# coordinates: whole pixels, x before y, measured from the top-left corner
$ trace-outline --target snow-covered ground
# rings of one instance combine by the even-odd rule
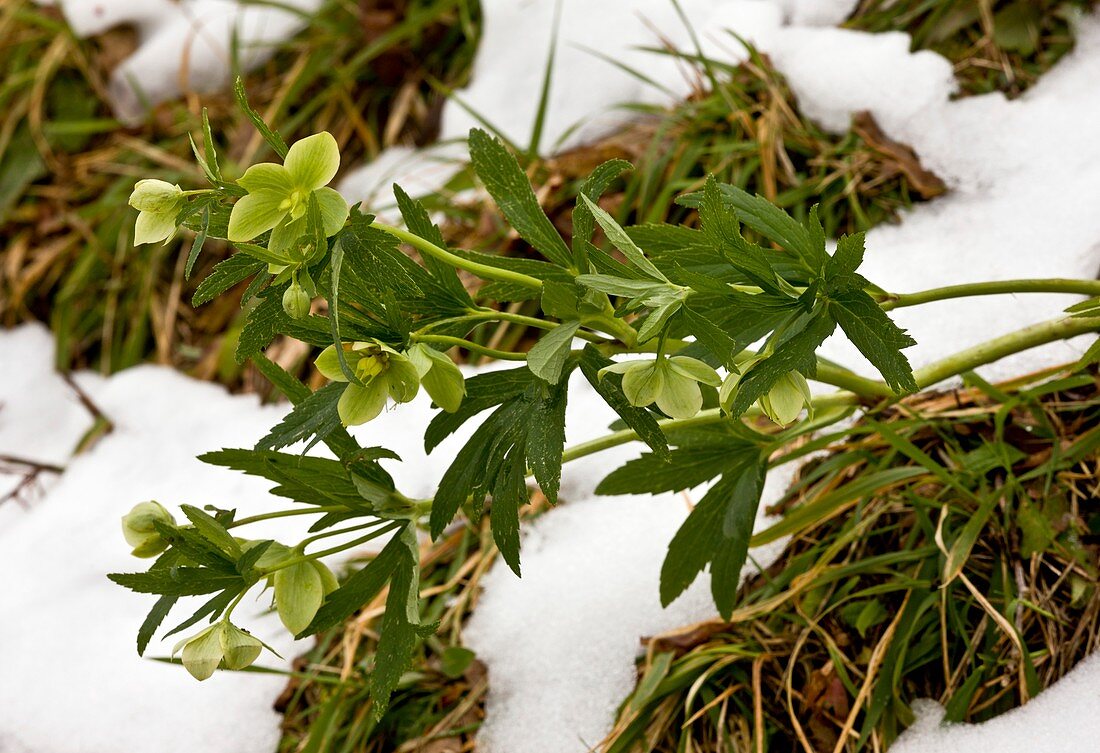
[[[279,722],[271,707],[280,678],[222,673],[200,686],[178,669],[136,658],[132,638],[148,602],[106,582],[103,573],[134,567],[118,532],[118,519],[133,503],[153,497],[171,508],[183,502],[258,511],[276,505],[261,482],[199,464],[192,456],[220,446],[248,446],[278,420],[282,411],[155,367],[136,368],[108,379],[79,374],[77,382],[116,424],[116,430],[76,459],[69,454],[90,421],[68,386],[50,372],[50,337],[34,326],[0,334],[0,453],[68,466],[28,512],[10,503],[0,506],[0,571],[9,575],[0,597],[0,745],[2,753],[104,753],[118,751],[273,751]],[[992,95],[953,101],[950,64],[932,53],[910,54],[905,34],[869,35],[830,28],[855,4],[848,0],[684,0],[682,4],[710,55],[735,60],[740,53],[727,28],[748,37],[772,56],[808,112],[828,127],[843,130],[852,111],[868,109],[891,136],[909,144],[952,189],[947,196],[909,212],[900,225],[875,229],[868,237],[867,277],[898,293],[973,280],[1034,276],[1094,277],[1100,260],[1100,89],[1100,20],[1083,21],[1077,50],[1018,101]],[[637,450],[628,447],[567,466],[562,491],[572,502],[540,518],[524,539],[524,579],[495,568],[467,636],[492,673],[488,720],[479,739],[487,753],[564,753],[587,750],[609,729],[616,704],[631,690],[638,637],[712,615],[702,580],[667,612],[658,609],[656,572],[668,540],[687,510],[680,497],[593,499],[591,491],[601,475]],[[690,40],[667,0],[563,1],[561,47],[543,150],[605,132],[618,122],[617,103],[668,101],[590,51],[638,66],[677,93],[688,85],[677,65],[634,48],[665,38],[686,47]],[[65,0],[63,9],[79,33],[93,33],[119,20],[139,20],[143,43],[122,76],[159,100],[178,94],[180,54],[189,49],[190,75],[214,87],[225,81],[225,41],[237,13],[258,13],[242,38],[257,48],[297,29],[301,19],[288,12],[215,0],[137,3],[124,0]],[[1100,737],[1100,663],[1092,659],[1025,708],[983,726],[940,729],[931,711],[896,746],[900,752],[1004,750],[1081,751]],[[487,24],[473,79],[461,99],[522,144],[530,130],[542,71],[528,64],[549,47],[552,0],[483,0]],[[1067,300],[1031,295],[944,303],[895,313],[920,343],[908,352],[916,367],[1000,333],[1056,316]],[[426,459],[419,445],[428,405],[420,400],[363,429],[403,455],[394,475],[409,493],[429,495],[455,447],[448,443]],[[440,186],[464,151],[453,143],[434,155],[392,151],[342,183],[348,198],[362,198],[396,175],[411,190]],[[611,417],[583,384],[574,384],[567,431],[571,444],[602,433]],[[1073,347],[1057,344],[985,371],[996,377],[1072,357]],[[452,102],[444,114],[443,137],[460,137],[473,122]],[[828,342],[828,356],[869,372],[840,339]],[[264,636],[278,632],[258,603],[253,627]],[[222,52],[197,46],[198,37],[223,43]],[[126,90],[118,90],[119,109],[126,115]]]

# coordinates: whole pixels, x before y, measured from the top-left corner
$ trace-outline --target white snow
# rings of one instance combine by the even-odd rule
[[[266,61],[279,43],[305,27],[311,14],[320,6],[322,0],[280,0],[278,4],[240,3],[235,0],[58,0],[58,4],[74,32],[81,37],[93,36],[117,26],[129,24],[137,28],[139,47],[110,74],[109,92],[116,117],[127,123],[141,122],[148,106],[176,98],[185,91],[209,93],[225,88],[232,76],[234,44],[239,55],[237,64],[246,71]]]
[[[891,747],[891,753],[983,753],[990,750],[999,753],[1081,753],[1097,750],[1100,732],[1100,656],[1095,654],[1081,662],[1067,675],[1025,705],[979,725],[962,724],[942,725],[943,709],[934,702],[924,701],[914,707],[919,718]]]
[[[699,494],[647,496],[583,497],[543,516],[527,529],[522,549],[522,579],[517,579],[507,567],[494,566],[484,581],[484,596],[464,631],[462,640],[489,666],[490,688],[486,720],[478,733],[478,749],[494,753],[557,753],[592,750],[609,731],[619,704],[635,685],[635,661],[640,649],[640,638],[716,617],[707,576],[701,577],[673,604],[662,610],[656,587],[667,546]],[[792,468],[783,465],[767,479],[760,510],[777,501],[791,481]],[[785,539],[751,551],[752,558],[767,568],[786,545]],[[742,574],[742,580],[756,569],[750,566]],[[762,514],[756,525],[767,525]]]

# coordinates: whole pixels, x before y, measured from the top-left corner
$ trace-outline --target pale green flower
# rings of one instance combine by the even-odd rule
[[[416,370],[421,383],[436,405],[445,411],[453,413],[458,410],[466,392],[465,380],[461,372],[451,359],[443,353],[418,342],[405,353]]]
[[[283,164],[263,163],[251,166],[237,182],[248,194],[238,200],[232,209],[228,229],[228,239],[232,242],[246,242],[271,229],[272,233],[268,247],[274,254],[285,254],[307,231],[307,215],[311,195],[316,197],[325,236],[333,236],[342,228],[349,214],[347,202],[333,189],[326,187],[336,174],[340,161],[339,149],[333,136],[326,131],[299,140],[290,147]]]
[[[134,245],[165,241],[176,231],[176,218],[185,201],[184,193],[179,186],[155,179],[147,179],[137,182],[129,199],[129,205],[138,210],[139,214],[135,227]]]
[[[653,361],[627,361],[614,364],[601,370],[600,375],[611,372],[622,374],[622,389],[629,402],[636,407],[645,407],[656,402],[658,408],[668,416],[679,419],[689,418],[697,414],[702,407],[703,399],[700,384],[717,387],[722,381],[713,368],[699,360],[684,356],[673,356],[668,358],[659,357]]]
[[[234,670],[244,669],[252,664],[259,656],[265,644],[247,632],[224,620],[209,626],[198,633],[177,643],[172,652],[173,657],[182,647],[181,659],[185,668],[195,679],[202,681],[209,678],[219,666]]]
[[[810,405],[812,397],[807,380],[799,371],[791,371],[780,378],[771,388],[767,394],[758,401],[763,412],[774,422],[782,426],[793,423],[799,416],[805,406]]]
[[[168,544],[156,529],[155,522],[160,522],[172,526],[176,525],[173,516],[161,505],[154,501],[138,503],[121,520],[123,536],[132,549],[132,556],[144,558],[154,557],[167,549]]]
[[[407,357],[386,345],[377,341],[342,343],[345,362],[361,384],[349,383],[338,401],[337,409],[342,422],[346,425],[356,425],[368,422],[380,414],[390,397],[396,402],[407,402],[413,400],[419,389],[419,378],[417,370]],[[315,361],[315,365],[324,376],[334,381],[350,382],[341,369],[335,346],[328,346]]]

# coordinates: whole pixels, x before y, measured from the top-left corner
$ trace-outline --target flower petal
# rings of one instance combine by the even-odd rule
[[[134,245],[139,245],[149,243],[155,243],[167,240],[176,231],[176,212],[163,213],[139,212],[135,227]]]
[[[262,163],[250,166],[237,182],[241,186],[251,193],[268,191],[280,194],[286,199],[294,189],[294,184],[289,172],[284,166],[273,163]]]
[[[716,387],[720,385],[722,381],[716,371],[705,363],[697,359],[685,356],[672,356],[668,361],[670,369],[680,375],[701,383]]]
[[[287,213],[287,209],[280,207],[286,197],[278,193],[270,191],[259,191],[240,198],[233,206],[228,227],[228,240],[232,242],[246,242],[275,227]]]
[[[342,382],[348,381],[340,366],[338,354],[335,345],[329,345],[319,354],[314,363],[319,372],[331,381]],[[353,369],[361,356],[353,351],[346,351],[344,359],[348,362],[349,368]]]
[[[348,426],[362,424],[368,422],[379,415],[385,406],[388,396],[388,379],[371,379],[364,387],[351,383],[345,389],[337,404],[338,413],[343,423]]]
[[[693,417],[701,410],[703,401],[701,391],[697,382],[692,379],[670,371],[666,376],[665,382],[656,400],[657,406],[667,415],[675,419],[684,419]]]
[[[339,167],[340,159],[339,148],[335,139],[330,133],[324,131],[297,141],[291,146],[283,163],[296,187],[311,191],[326,185],[333,179]]]
[[[633,362],[632,367],[623,374],[621,386],[624,393],[630,403],[637,407],[644,407],[654,402],[662,391],[666,377],[666,370],[660,366],[660,362]]]
[[[319,205],[325,236],[330,238],[342,229],[349,215],[349,207],[347,201],[336,190],[326,187],[321,187],[314,192]]]

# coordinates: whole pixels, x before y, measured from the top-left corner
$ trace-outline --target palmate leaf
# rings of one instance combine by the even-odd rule
[[[307,450],[318,441],[323,441],[343,426],[337,410],[337,405],[345,387],[343,383],[333,382],[319,389],[296,403],[292,411],[264,437],[256,444],[256,449],[265,450],[278,450],[300,441],[308,441]]]
[[[545,257],[558,265],[568,268],[574,263],[569,248],[542,209],[526,176],[516,159],[500,140],[479,129],[474,128],[469,133],[469,150],[472,164],[475,172],[501,211],[518,234]]]
[[[580,326],[580,321],[576,320],[569,322],[565,322],[545,333],[528,353],[527,361],[528,367],[536,376],[551,384],[556,384],[560,379],[571,349],[573,338]]]
[[[702,204],[699,209],[703,233],[714,248],[720,251],[725,260],[748,278],[752,283],[773,294],[781,293],[780,280],[765,249],[745,241],[741,235],[737,215],[726,206],[716,181],[711,177],[705,185]]]
[[[578,200],[575,204],[572,214],[572,248],[576,270],[588,270],[587,246],[591,242],[595,227],[595,219],[586,202]],[[579,193],[594,202],[600,198],[614,180],[625,171],[634,169],[630,163],[620,159],[612,159],[601,164],[591,173],[582,185]]]

